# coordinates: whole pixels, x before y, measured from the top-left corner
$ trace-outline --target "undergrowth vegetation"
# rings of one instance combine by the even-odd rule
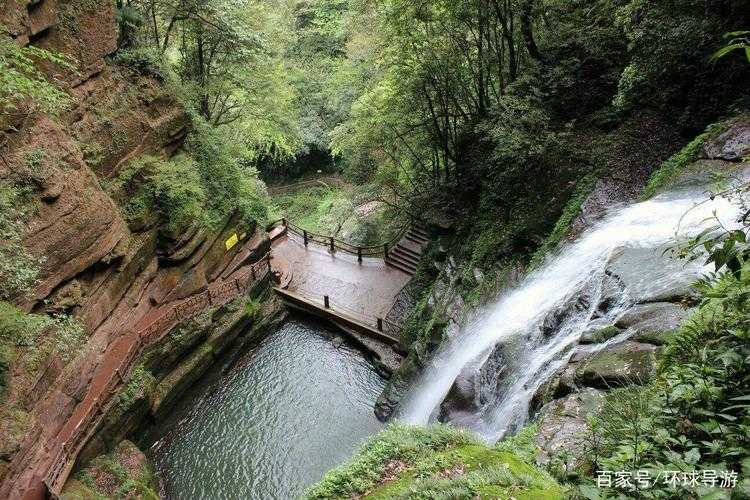
[[[532,467],[517,456],[502,449],[495,449],[482,444],[472,434],[447,426],[438,425],[426,429],[394,424],[366,443],[352,461],[328,473],[322,480],[307,491],[306,498],[345,498],[355,496],[362,498],[402,498],[417,499],[448,498],[504,498],[509,495],[521,495],[517,498],[562,498],[562,489],[547,474]]]
[[[39,259],[31,255],[25,248],[22,243],[25,224],[30,208],[26,202],[24,189],[14,184],[2,181],[0,185],[0,246],[0,300],[8,300],[21,298],[29,293],[37,281],[39,270]]]
[[[119,200],[125,220],[136,230],[158,223],[168,237],[175,238],[193,225],[214,229],[218,229],[234,211],[239,211],[242,222],[249,226],[256,222],[263,224],[268,216],[268,197],[263,184],[258,178],[255,168],[245,166],[233,156],[231,148],[217,131],[194,116],[193,129],[188,138],[184,151],[168,159],[149,156],[141,156],[129,162],[109,185],[110,192]]]

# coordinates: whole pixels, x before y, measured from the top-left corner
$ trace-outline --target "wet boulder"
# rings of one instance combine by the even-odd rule
[[[614,325],[603,326],[599,324],[593,324],[582,333],[579,342],[582,344],[599,344],[607,341],[622,333],[620,329]]]
[[[508,370],[508,363],[506,357],[507,346],[500,344],[491,350],[487,355],[469,364],[460,372],[440,407],[439,421],[450,422],[460,425],[468,425],[486,404],[494,400],[498,395],[502,380],[506,377]]]
[[[575,371],[575,383],[582,386],[607,389],[613,387],[635,384],[646,384],[655,377],[657,366],[657,352],[659,348],[653,345],[629,341],[601,350],[579,363]]]
[[[596,389],[589,388],[581,392],[575,393],[549,403],[540,410],[538,420],[538,432],[536,438],[536,443],[539,449],[536,460],[539,465],[548,465],[552,460],[563,458],[568,469],[575,468],[583,462],[585,441],[584,437],[588,431],[587,419],[600,413],[604,406],[604,393]]]
[[[623,247],[616,250],[612,255],[606,267],[606,271],[620,280],[624,288],[624,292],[632,302],[638,303],[655,302],[668,302],[697,299],[698,295],[692,285],[701,273],[701,266],[697,263],[690,263],[686,265],[684,261],[673,259],[666,255],[663,248],[639,248]]]
[[[631,340],[657,345],[663,345],[689,316],[693,310],[678,304],[665,303],[638,304],[618,319],[615,326],[632,332]]]
[[[724,132],[704,145],[704,155],[708,158],[729,161],[738,161],[750,155],[750,123],[746,121],[738,121],[732,125]]]

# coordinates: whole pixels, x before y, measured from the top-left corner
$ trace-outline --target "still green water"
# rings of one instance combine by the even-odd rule
[[[326,471],[350,458],[362,442],[383,427],[373,414],[373,405],[385,382],[359,351],[331,339],[337,335],[324,325],[297,317],[288,321],[259,345],[245,354],[227,372],[208,377],[157,431],[161,437],[151,449],[151,456],[163,485],[166,497],[172,499],[286,499],[299,497],[308,486],[320,479]]]

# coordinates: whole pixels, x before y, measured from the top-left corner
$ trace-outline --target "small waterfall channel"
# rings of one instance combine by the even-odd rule
[[[716,223],[710,220],[715,212],[726,227],[736,226],[738,208],[724,198],[709,199],[704,189],[684,188],[648,200],[612,210],[608,215],[526,277],[516,288],[504,293],[492,304],[486,307],[456,335],[445,343],[407,393],[396,413],[397,420],[422,425],[441,419],[474,430],[491,443],[523,425],[528,418],[530,401],[540,386],[568,363],[583,333],[589,329],[610,325],[637,302],[665,301],[677,289],[688,290],[690,284],[704,272],[703,261],[688,263],[672,259],[663,252],[679,238],[691,236]],[[458,389],[471,401],[466,411],[451,414],[448,418],[441,414],[441,404]],[[626,331],[603,345],[577,347],[581,350],[601,349],[628,336]]]

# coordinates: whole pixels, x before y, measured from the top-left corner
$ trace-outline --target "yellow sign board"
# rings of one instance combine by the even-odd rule
[[[226,250],[228,251],[232,249],[239,241],[238,235],[235,232],[230,238],[225,241]]]

